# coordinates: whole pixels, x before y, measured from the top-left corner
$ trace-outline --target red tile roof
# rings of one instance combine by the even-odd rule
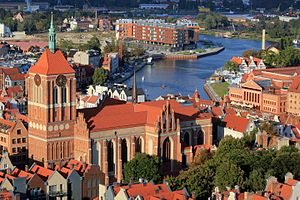
[[[35,73],[49,75],[68,74],[72,74],[76,71],[73,69],[65,58],[61,51],[59,50],[54,53],[52,53],[47,47],[46,49],[41,56],[35,65],[31,66],[28,72],[31,73]]]
[[[5,75],[19,74],[20,72],[18,68],[3,68],[2,70]]]
[[[232,108],[226,107],[225,110],[226,115],[227,114],[231,114],[235,115],[236,113],[236,111]]]
[[[87,96],[82,99],[82,101],[93,104],[96,104],[100,97],[101,96],[97,96],[91,95],[93,96]]]
[[[115,194],[119,194],[118,193],[121,189],[121,188],[125,189],[129,197],[131,197],[142,196],[144,200],[161,199],[172,200],[183,200],[185,199],[184,192],[183,190],[174,191],[170,191],[168,186],[165,184],[157,184],[147,183],[143,184],[139,183],[140,184],[131,184],[129,187],[128,185],[124,186],[114,186],[113,191],[114,189]],[[186,199],[190,199],[192,198],[188,198]]]
[[[25,80],[25,74],[13,74],[11,75],[7,75],[10,77],[11,81],[16,81]]]
[[[266,198],[267,197],[263,196],[257,194],[253,194],[251,198],[251,200],[266,200]]]
[[[289,88],[289,91],[292,92],[300,92],[300,76],[296,76],[292,82],[292,83]]]
[[[175,118],[178,118],[183,121],[199,119],[200,118],[210,118],[210,116],[200,114],[198,110],[192,106],[184,106],[175,100],[159,100],[161,101],[142,102],[144,103],[136,104],[129,103],[125,104],[124,103],[117,105],[108,105],[106,102],[102,108],[84,109],[78,111],[84,113],[85,118],[92,132],[96,132],[102,130],[107,130],[119,128],[127,128],[131,127],[147,125],[154,126],[158,120],[160,115],[163,110],[163,107],[169,103],[171,108],[175,113]],[[107,100],[110,101],[110,99]]]
[[[38,46],[40,48],[46,47],[49,44],[46,42],[39,42],[35,41],[23,42],[12,42],[14,41],[8,43],[11,45],[14,45],[20,47],[20,49],[22,49],[23,51],[27,51],[31,48],[29,47]]]
[[[17,177],[26,177],[27,180],[32,178],[33,174],[30,173],[17,168],[13,168],[15,169],[13,170],[11,175]]]
[[[40,176],[43,180],[47,180],[48,178],[53,172],[52,170],[45,168],[36,164],[35,164],[30,168],[29,172],[31,173],[35,173]]]
[[[225,124],[226,122],[226,127],[234,130],[240,132],[245,132],[247,128],[250,121],[249,119],[241,117],[231,114],[226,114],[225,118],[224,119]]]
[[[18,93],[19,93],[23,92],[23,88],[19,85],[15,86],[9,87],[5,90],[7,91],[7,95],[10,97],[12,97]]]
[[[223,115],[224,113],[221,107],[219,106],[217,107],[212,107],[211,111],[214,116],[219,117]]]

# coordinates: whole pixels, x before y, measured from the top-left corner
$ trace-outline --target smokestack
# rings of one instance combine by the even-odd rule
[[[267,49],[265,48],[266,36],[266,32],[264,28],[262,31],[262,50],[263,50]]]
[[[29,170],[29,169],[28,165],[25,165],[25,171],[28,172]]]

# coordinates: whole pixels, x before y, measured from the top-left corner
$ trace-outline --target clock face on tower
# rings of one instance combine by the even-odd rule
[[[37,73],[34,77],[34,81],[37,86],[39,86],[41,83],[41,78]]]
[[[56,80],[56,84],[60,87],[62,87],[66,85],[67,80],[65,76],[63,75],[59,75]]]

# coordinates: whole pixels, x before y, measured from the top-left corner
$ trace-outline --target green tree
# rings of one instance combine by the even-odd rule
[[[249,187],[251,191],[263,191],[266,185],[266,179],[264,171],[262,168],[258,168],[260,169],[254,169],[254,170],[250,172],[249,178],[247,182],[248,186],[248,189]]]
[[[229,161],[225,161],[217,167],[216,172],[216,174],[214,178],[214,185],[220,187],[221,190],[225,190],[227,186],[232,188],[236,185],[241,186],[239,187],[244,188],[245,184],[244,183],[244,172],[238,165],[234,164]]]
[[[230,71],[231,72],[235,72],[239,71],[239,67],[238,64],[232,61],[229,61],[225,63],[224,68],[226,70]]]
[[[107,74],[105,69],[101,68],[96,68],[92,77],[93,80],[93,84],[96,85],[103,85],[105,82],[107,78]]]
[[[137,153],[133,159],[125,164],[124,167],[124,178],[126,182],[129,182],[132,177],[134,180],[138,180],[139,178],[143,178],[150,181],[151,179],[155,182],[159,181],[161,179],[160,172],[160,168],[161,164],[158,158],[158,157],[142,153]]]
[[[62,49],[66,51],[69,51],[71,49],[76,48],[76,46],[72,41],[63,39],[59,41],[58,46]]]
[[[99,39],[95,36],[93,36],[87,43],[87,49],[100,50],[100,43]]]

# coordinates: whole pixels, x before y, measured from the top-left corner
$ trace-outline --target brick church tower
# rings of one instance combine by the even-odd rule
[[[34,160],[42,162],[46,164],[63,160],[73,157],[74,131],[74,127],[76,115],[76,85],[75,72],[74,70],[67,61],[61,51],[55,49],[55,36],[53,25],[53,17],[51,17],[51,27],[49,30],[49,38],[51,38],[49,45],[50,49],[45,50],[36,64],[31,67],[28,72],[28,76],[26,80],[28,99],[28,116],[30,121],[28,134],[29,138],[29,156]]]

